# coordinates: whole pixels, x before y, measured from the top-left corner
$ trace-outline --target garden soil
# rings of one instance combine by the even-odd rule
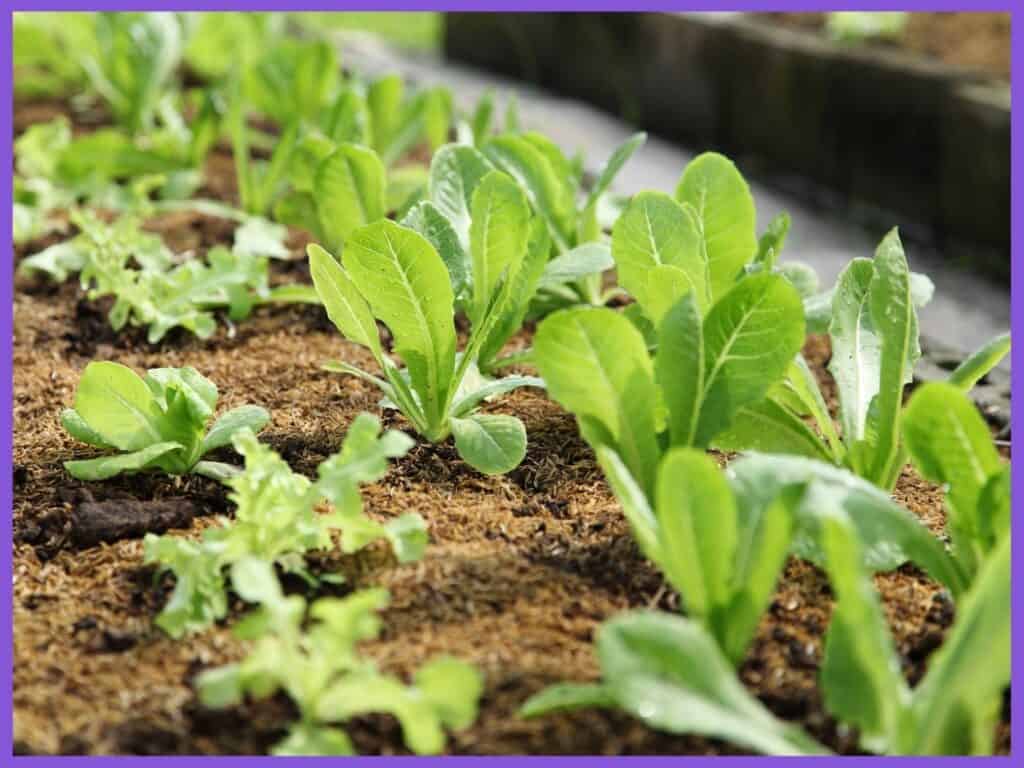
[[[58,423],[61,409],[71,405],[78,378],[90,359],[112,359],[141,371],[156,366],[193,366],[220,386],[220,410],[251,402],[269,408],[273,420],[261,436],[298,471],[308,474],[341,444],[346,428],[361,410],[380,414],[387,426],[408,428],[401,417],[379,409],[379,393],[361,380],[322,371],[319,365],[330,357],[373,368],[368,353],[342,339],[318,306],[264,307],[235,327],[223,317],[215,337],[205,341],[174,331],[158,346],[147,345],[143,331],[110,332],[103,304],[87,301],[74,280],[58,286],[18,275],[14,302],[14,740],[20,754],[258,754],[280,739],[295,710],[283,695],[220,712],[202,708],[191,685],[196,672],[243,657],[247,647],[230,630],[246,607],[236,600],[226,621],[195,637],[172,641],[152,623],[174,584],[142,564],[142,528],[195,537],[233,510],[223,487],[205,478],[140,475],[85,485],[67,476],[61,462],[95,453],[67,436]],[[418,443],[380,482],[365,489],[367,512],[381,520],[414,510],[429,525],[430,543],[422,562],[399,566],[382,544],[352,556],[324,553],[309,558],[313,573],[343,573],[345,585],[323,587],[308,598],[379,585],[390,591],[381,637],[363,648],[384,670],[406,677],[432,656],[448,653],[478,665],[487,682],[475,725],[451,737],[448,748],[456,754],[717,754],[737,751],[718,741],[657,733],[624,714],[592,710],[522,721],[515,712],[528,697],[555,681],[593,681],[600,673],[591,647],[600,623],[628,609],[678,610],[679,598],[635,547],[625,519],[571,416],[537,390],[522,390],[489,408],[521,417],[530,436],[526,461],[507,476],[483,477],[460,461],[451,445]],[[855,737],[826,714],[816,679],[832,602],[828,583],[819,569],[791,559],[739,673],[746,686],[779,716],[799,724],[834,750],[855,752]],[[955,615],[944,590],[912,566],[876,577],[905,674],[917,682]],[[231,223],[192,213],[174,213],[147,222],[177,251],[200,254],[215,244],[231,244]],[[900,479],[894,496],[939,534],[944,522],[941,491],[907,470]],[[366,716],[345,726],[361,753],[403,753],[400,729],[390,716]],[[232,201],[231,160],[223,148],[211,157],[204,194]],[[302,233],[292,233],[292,262],[274,263],[274,282],[308,281]],[[806,351],[825,385],[828,340],[812,337]],[[102,526],[117,507],[136,522]],[[1008,711],[998,732],[1000,751],[1009,750]],[[40,249],[42,241],[17,249],[17,257]],[[511,343],[525,347],[532,332],[529,328]],[[305,592],[304,584],[287,582],[289,591]],[[239,461],[227,450],[219,458]]]

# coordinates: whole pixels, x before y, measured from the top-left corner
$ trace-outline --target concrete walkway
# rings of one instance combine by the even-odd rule
[[[501,111],[507,94],[516,91],[523,125],[541,130],[569,152],[582,151],[587,160],[587,171],[596,170],[613,149],[638,128],[579,101],[566,99],[521,82],[513,81],[426,55],[395,51],[371,37],[349,33],[339,36],[343,63],[370,75],[396,71],[421,85],[446,85],[453,90],[459,109],[470,110],[485,90],[494,89]],[[903,231],[910,267],[931,277],[936,287],[935,299],[919,315],[923,337],[941,340],[945,346],[962,353],[969,352],[1010,327],[1010,286],[997,285],[963,267],[949,263],[941,254],[918,245]],[[783,191],[785,180],[751,178],[751,187],[758,209],[759,231],[783,209],[791,214],[792,226],[782,259],[806,261],[817,270],[823,287],[831,286],[843,266],[856,256],[871,256],[885,229],[870,231],[830,208],[826,195],[803,191],[799,194]],[[683,168],[697,152],[651,136],[618,175],[615,190],[624,195],[644,189],[674,190]],[[1009,358],[1000,366],[1009,371]],[[893,217],[892,226],[902,223]]]

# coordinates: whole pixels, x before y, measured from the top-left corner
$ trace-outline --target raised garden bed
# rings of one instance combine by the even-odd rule
[[[842,45],[799,23],[782,24],[772,15],[724,13],[652,14],[448,14],[445,29],[446,56],[533,82],[611,110],[659,134],[692,146],[718,148],[769,174],[802,176],[839,192],[852,215],[886,227],[896,213],[919,225],[948,257],[1004,281],[1010,275],[1010,87],[1003,75],[918,53],[918,45],[905,49],[887,45]]]
[[[250,402],[268,409],[272,421],[260,435],[296,472],[312,478],[321,462],[336,452],[359,413],[369,411],[387,426],[415,435],[409,420],[381,407],[379,389],[366,381],[321,369],[328,358],[373,370],[371,352],[342,338],[319,304],[266,305],[234,323],[219,309],[215,332],[203,340],[178,327],[150,344],[144,328],[111,329],[106,317],[111,302],[90,298],[77,282],[18,274],[14,282],[14,740],[17,754],[262,754],[279,742],[298,713],[284,693],[218,710],[199,703],[195,675],[244,657],[251,645],[233,633],[251,607],[233,592],[224,618],[200,633],[174,640],[155,624],[171,593],[175,579],[143,564],[143,532],[164,533],[193,540],[235,512],[224,485],[207,477],[149,472],[90,482],[71,478],[62,462],[97,455],[61,428],[61,411],[73,403],[88,362],[112,360],[136,370],[192,366],[220,387],[219,412]],[[549,685],[600,679],[592,641],[599,625],[629,610],[650,609],[679,614],[681,595],[643,553],[574,416],[538,389],[530,387],[483,406],[486,413],[515,415],[524,423],[529,442],[524,460],[506,474],[484,475],[467,464],[450,440],[431,444],[422,438],[362,492],[368,515],[381,523],[412,511],[422,516],[430,539],[421,560],[401,564],[383,541],[350,555],[333,545],[306,553],[303,565],[316,584],[282,572],[281,583],[288,594],[327,598],[379,586],[391,593],[380,615],[382,633],[360,647],[383,671],[407,680],[431,658],[444,653],[474,665],[484,675],[478,715],[470,726],[451,732],[444,750],[456,754],[720,754],[746,751],[727,741],[662,732],[623,712],[594,708],[524,720],[517,714],[525,701]],[[744,687],[778,717],[803,729],[826,748],[844,753],[860,753],[856,731],[841,725],[827,710],[819,677],[834,595],[824,570],[790,556],[737,671]],[[912,686],[921,680],[958,614],[951,593],[913,564],[874,576],[902,675]],[[186,262],[236,244],[237,220],[185,207],[145,217],[144,227]],[[940,538],[947,529],[943,490],[906,465],[899,471],[892,497]],[[112,122],[105,110],[36,99],[15,103],[16,132],[63,114],[79,136]],[[385,715],[360,715],[343,726],[360,753],[393,754],[409,751],[396,719]],[[231,206],[240,204],[230,142],[215,144],[203,164],[202,197]],[[286,257],[270,261],[270,285],[309,284],[308,231],[291,227],[284,241]],[[801,346],[833,415],[837,402],[828,336],[812,333]],[[1008,403],[999,371],[992,371],[983,407],[1004,458],[1009,458]],[[73,227],[58,212],[56,229],[16,246],[16,262],[72,235]],[[919,367],[927,379],[947,376],[951,360],[934,350]],[[1009,752],[1008,696],[996,724],[995,750]],[[531,347],[538,326],[531,321],[508,341],[506,352]],[[399,164],[421,162],[430,151],[417,144]],[[239,465],[238,454],[221,448],[213,458]],[[714,452],[715,460],[726,464],[734,454]],[[460,317],[457,325],[464,344],[467,323]]]

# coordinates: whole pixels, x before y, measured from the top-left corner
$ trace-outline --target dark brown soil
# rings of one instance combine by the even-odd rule
[[[1011,30],[1010,13],[955,12],[932,12],[928,13],[911,13],[903,35],[896,40],[866,43],[872,45],[892,45],[942,61],[946,63],[984,72],[1009,81],[1011,74]],[[822,30],[826,21],[823,13],[764,14],[782,24]]]
[[[90,359],[113,359],[135,368],[193,365],[218,384],[224,409],[245,403],[265,405],[274,418],[262,436],[298,471],[307,473],[339,446],[346,427],[361,410],[379,413],[379,394],[364,382],[319,370],[322,360],[339,357],[361,366],[373,366],[369,354],[342,339],[317,307],[264,307],[235,328],[225,324],[205,343],[185,334],[170,334],[159,346],[146,345],[142,333],[111,334],[100,308],[85,300],[73,280],[57,288],[17,277],[14,310],[14,738],[17,753],[255,754],[265,752],[295,713],[282,697],[223,712],[203,710],[190,684],[197,671],[241,657],[246,649],[229,631],[243,607],[236,604],[226,624],[187,640],[173,641],[152,625],[171,585],[143,567],[141,539],[128,537],[79,549],[72,534],[86,487],[65,474],[61,462],[90,454],[62,431],[57,416],[71,401],[80,372]],[[449,741],[453,754],[712,754],[736,751],[720,742],[660,734],[624,714],[590,711],[523,721],[514,714],[527,697],[553,682],[597,678],[591,639],[600,622],[630,608],[678,609],[678,597],[637,550],[620,510],[570,415],[535,390],[521,390],[495,407],[524,419],[530,446],[524,464],[505,477],[482,477],[459,460],[451,445],[419,444],[365,495],[369,512],[383,519],[414,510],[429,523],[430,545],[422,562],[399,567],[380,546],[347,558],[331,552],[309,558],[316,572],[342,572],[351,588],[381,584],[392,593],[382,636],[364,648],[383,668],[406,676],[434,654],[449,653],[479,665],[487,680],[478,722]],[[745,684],[780,716],[800,724],[835,750],[854,752],[854,739],[825,714],[815,679],[831,607],[827,579],[810,565],[792,559],[740,672]],[[917,681],[953,617],[953,607],[941,589],[917,570],[907,567],[876,579],[908,678]],[[149,504],[189,499],[194,519],[179,535],[196,536],[218,515],[232,512],[223,487],[205,478],[146,475],[88,484],[94,502]],[[173,214],[148,223],[176,249],[202,250],[230,238],[230,228],[204,216]],[[943,525],[942,493],[908,471],[894,495],[938,533]],[[363,753],[403,753],[400,732],[391,717],[361,717],[347,728]],[[806,351],[824,381],[828,342],[812,338]],[[277,281],[309,279],[299,261],[275,266]],[[214,175],[206,190],[228,199],[234,181]],[[218,174],[232,173],[218,154],[208,168]],[[299,260],[304,236],[296,232],[292,245]],[[1000,729],[1001,751],[1008,749],[1009,727]],[[386,422],[402,428],[402,420],[384,413]]]

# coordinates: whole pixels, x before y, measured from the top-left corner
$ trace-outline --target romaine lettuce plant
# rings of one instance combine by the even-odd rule
[[[925,677],[912,691],[906,684],[869,571],[865,571],[854,526],[841,515],[822,514],[822,530],[828,573],[837,596],[820,675],[827,708],[844,723],[858,727],[863,748],[883,754],[912,755],[990,754],[1003,692],[1010,680],[1010,542],[1007,536],[984,564],[978,579],[961,604],[952,631],[930,661]],[[526,718],[587,707],[622,708],[658,730],[720,738],[762,753],[781,755],[824,754],[828,751],[798,728],[778,719],[743,687],[723,652],[702,623],[657,612],[633,612],[612,619],[597,630],[596,649],[603,677],[599,683],[554,685],[528,700],[519,713]]]
[[[95,447],[120,451],[116,455],[65,462],[64,466],[73,477],[84,480],[103,480],[122,473],[156,470],[175,475],[194,473],[221,480],[231,477],[238,469],[219,462],[202,460],[206,454],[229,443],[236,432],[246,428],[260,431],[271,418],[265,409],[252,405],[241,406],[224,413],[207,429],[215,411],[218,395],[216,386],[192,367],[150,369],[143,379],[128,367],[112,362],[92,362],[87,365],[77,388],[74,408],[63,410],[61,417],[62,425],[76,439]]]
[[[664,573],[670,584],[678,590],[687,615],[702,624],[732,662],[740,662],[774,589],[780,571],[790,551],[819,564],[825,560],[820,523],[814,509],[824,501],[847,514],[855,526],[855,534],[865,542],[863,555],[867,568],[886,571],[912,560],[959,595],[967,582],[962,568],[945,552],[941,543],[914,517],[873,486],[824,463],[802,458],[751,454],[736,461],[723,473],[708,455],[691,448],[672,448],[661,460],[656,472],[654,494],[649,500],[619,454],[605,444],[596,448],[599,462],[624,511],[641,551]]]
[[[201,703],[214,709],[238,705],[246,695],[262,699],[283,690],[294,703],[300,716],[283,739],[271,749],[274,755],[351,755],[356,750],[345,732],[336,725],[356,716],[374,712],[394,714],[401,726],[406,746],[417,754],[441,753],[446,743],[445,729],[460,730],[474,723],[483,686],[482,676],[473,666],[451,657],[436,657],[417,670],[410,685],[379,671],[374,663],[357,652],[357,643],[377,637],[381,623],[376,613],[387,605],[389,594],[383,589],[362,590],[344,598],[320,598],[308,606],[302,596],[284,596],[271,568],[264,561],[246,558],[232,566],[232,582],[237,593],[260,606],[237,625],[235,634],[254,643],[248,655],[241,662],[204,671],[195,679]]]
[[[655,499],[655,471],[661,457],[669,447],[706,447],[729,428],[743,406],[758,401],[784,374],[804,342],[804,329],[800,298],[795,289],[781,276],[766,273],[746,276],[727,289],[704,316],[698,292],[689,290],[677,301],[676,288],[666,276],[645,298],[646,306],[659,323],[658,348],[653,362],[643,335],[625,316],[605,308],[576,308],[557,312],[540,323],[534,341],[534,359],[553,398],[576,415],[583,436],[593,447],[606,446],[615,449],[648,498]],[[657,297],[663,289],[676,304],[665,307]],[[682,270],[673,267],[681,280],[688,280]]]
[[[232,444],[245,460],[245,469],[226,480],[236,507],[233,519],[205,530],[201,541],[149,534],[145,540],[146,562],[175,573],[175,589],[156,622],[171,637],[202,630],[226,615],[227,599],[224,571],[246,557],[278,565],[284,570],[316,583],[305,570],[305,552],[332,547],[332,532],[339,531],[342,552],[352,553],[379,539],[387,540],[400,563],[420,559],[427,541],[426,525],[420,515],[409,512],[383,524],[366,515],[358,486],[378,480],[387,472],[388,459],[404,456],[412,441],[400,431],[390,430],[382,435],[378,419],[363,413],[354,420],[339,452],[320,464],[315,483],[293,471],[272,449],[258,442],[252,431],[243,429],[233,436]],[[322,513],[316,508],[325,499],[332,504],[332,512]]]
[[[474,212],[470,248],[473,282],[464,299],[471,328],[464,350],[456,354],[454,269],[452,273],[431,241],[413,229],[385,220],[356,229],[346,243],[341,263],[317,245],[308,247],[314,284],[331,320],[346,338],[370,349],[385,378],[380,378],[342,362],[327,363],[326,369],[358,376],[378,386],[385,395],[384,405],[399,409],[418,433],[434,443],[453,435],[459,455],[475,468],[487,474],[505,473],[521,463],[526,451],[525,426],[513,415],[477,413],[478,406],[486,399],[523,386],[544,386],[536,377],[512,376],[486,382],[476,370],[480,354],[511,307],[522,275],[538,258],[534,253],[547,247],[542,225],[531,225],[527,208],[515,183],[502,173],[490,172],[480,183],[472,198]],[[381,346],[377,319],[390,329],[396,352],[406,366],[400,369]]]
[[[829,331],[833,350],[829,368],[837,384],[840,426],[837,430],[813,375],[802,358],[795,358],[783,381],[773,386],[764,398],[744,405],[728,431],[716,438],[716,446],[729,450],[755,449],[769,452],[801,454],[845,466],[884,489],[892,489],[907,459],[900,431],[904,387],[912,381],[913,369],[920,356],[918,325],[915,306],[930,296],[930,282],[915,295],[913,275],[909,271],[899,235],[894,229],[881,241],[874,259],[854,259],[842,273],[833,294]],[[970,386],[995,365],[1009,349],[1009,337],[1000,337],[974,355],[954,377],[961,386]]]
[[[82,62],[94,89],[108,104],[116,119],[130,132],[146,131],[153,128],[161,103],[167,96],[172,85],[171,81],[181,61],[183,52],[183,38],[181,25],[175,14],[166,12],[126,13],[97,13],[94,28],[96,46],[95,55],[87,55]]]
[[[581,190],[582,158],[571,160],[548,138],[537,132],[519,132],[507,127],[505,133],[482,142],[481,151],[490,163],[511,175],[520,184],[536,214],[546,222],[553,246],[553,256],[545,279],[539,285],[539,294],[534,304],[534,313],[545,314],[558,307],[583,303],[601,306],[619,291],[616,287],[604,292],[600,274],[613,266],[603,235],[599,210],[603,199],[618,174],[632,155],[646,141],[646,133],[634,134],[614,150],[585,194]]]

